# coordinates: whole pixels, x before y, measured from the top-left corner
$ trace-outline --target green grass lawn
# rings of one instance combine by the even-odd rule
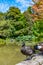
[[[16,46],[3,46],[5,47],[0,47],[0,65],[14,65],[22,61],[26,58],[25,56],[21,54],[20,49],[20,47]]]

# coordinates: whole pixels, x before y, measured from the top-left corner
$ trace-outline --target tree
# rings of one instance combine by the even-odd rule
[[[4,13],[0,12],[0,20],[3,20],[4,18]]]
[[[10,7],[6,14],[5,15],[5,19],[13,20],[18,21],[19,16],[21,13],[19,9],[15,7]]]

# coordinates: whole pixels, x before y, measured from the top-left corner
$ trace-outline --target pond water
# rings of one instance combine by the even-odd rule
[[[21,54],[20,49],[20,47],[18,46],[2,46],[4,47],[0,47],[0,65],[14,65],[20,62],[26,58],[25,56]]]

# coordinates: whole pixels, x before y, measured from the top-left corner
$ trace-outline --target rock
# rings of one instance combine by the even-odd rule
[[[35,56],[30,60],[22,61],[21,63],[15,64],[18,65],[43,65],[43,55],[38,55],[36,56]]]

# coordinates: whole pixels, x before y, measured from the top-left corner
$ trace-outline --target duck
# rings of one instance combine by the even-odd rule
[[[39,50],[41,53],[42,55],[43,53],[43,42],[40,43],[35,45],[34,48],[35,50]]]
[[[31,56],[32,59],[32,55],[35,51],[29,46],[26,46],[24,42],[23,41],[21,49],[21,53],[26,56],[26,57]]]

